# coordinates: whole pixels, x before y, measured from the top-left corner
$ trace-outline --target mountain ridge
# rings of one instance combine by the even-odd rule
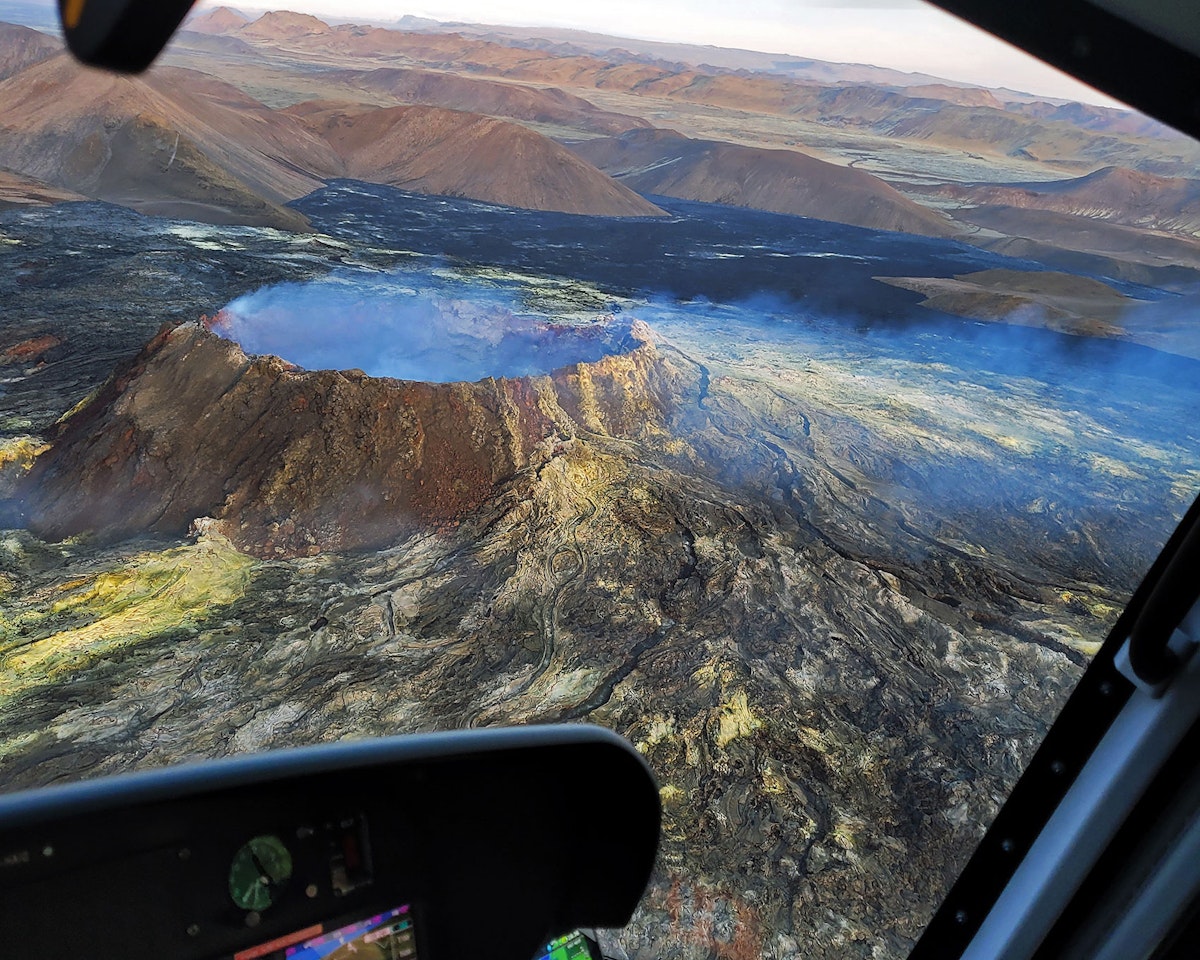
[[[1018,155],[1024,149],[1041,158],[1059,157],[1065,165],[1088,166],[1110,142],[1112,133],[1169,142],[1177,140],[1175,132],[1120,110],[1023,95],[1011,90],[994,91],[930,76],[882,78],[870,73],[832,81],[823,76],[802,77],[766,70],[731,70],[647,57],[630,56],[618,49],[570,51],[520,43],[510,35],[457,32],[415,32],[379,26],[342,23],[319,30],[280,29],[278,17],[255,31],[254,24],[230,29],[227,34],[313,56],[399,57],[414,65],[441,68],[459,67],[480,75],[585,90],[617,90],[639,96],[677,98],[698,104],[798,117],[812,121],[849,123],[883,136],[929,141],[959,149],[973,133],[992,131],[998,156]],[[1125,162],[1135,166],[1145,163],[1148,151],[1134,143]],[[891,114],[879,115],[873,103],[882,93],[893,97]],[[1200,159],[1200,152],[1177,144],[1183,162]],[[941,110],[920,109],[920,118],[910,115],[920,101],[942,104]],[[975,148],[989,139],[977,137]],[[977,110],[989,116],[972,117]]]
[[[160,66],[135,79],[83,69],[62,53],[27,67],[0,83],[0,165],[52,185],[149,212],[222,223],[239,222],[306,230],[304,217],[283,205],[315,190],[329,179],[346,176],[508,205],[603,216],[659,216],[661,211],[543,135],[513,123],[467,112],[424,107],[397,109],[361,105],[342,111],[341,131],[371,129],[407,157],[410,169],[364,142],[352,157],[337,149],[312,122],[293,111],[273,109],[216,77],[183,67]],[[456,132],[470,137],[474,150],[446,141]],[[411,142],[421,142],[431,151],[422,159],[406,146]]]

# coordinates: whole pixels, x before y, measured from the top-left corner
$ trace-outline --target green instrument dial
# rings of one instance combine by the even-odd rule
[[[253,838],[240,848],[233,859],[229,873],[229,893],[235,904],[246,910],[261,911],[275,903],[292,875],[293,864],[290,853],[278,837],[271,835],[261,835]]]

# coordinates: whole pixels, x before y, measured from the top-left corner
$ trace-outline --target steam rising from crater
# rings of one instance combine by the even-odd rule
[[[628,324],[618,323],[599,308],[581,313],[573,303],[530,305],[531,295],[545,300],[546,291],[526,289],[517,277],[505,283],[489,282],[441,271],[423,270],[386,274],[340,273],[313,282],[277,284],[243,296],[227,305],[212,324],[213,331],[238,343],[248,355],[275,355],[305,370],[359,369],[371,376],[430,382],[452,382],[545,374],[574,363],[589,363],[627,348]]]

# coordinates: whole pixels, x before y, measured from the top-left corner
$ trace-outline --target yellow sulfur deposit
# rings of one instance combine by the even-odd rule
[[[49,449],[49,445],[36,436],[18,436],[10,438],[0,439],[0,498],[11,496],[13,487],[24,473],[29,470],[36,458]]]
[[[55,681],[119,649],[170,631],[197,625],[215,609],[241,598],[249,583],[254,560],[238,551],[222,537],[211,537],[192,544],[134,557],[112,570],[58,584],[23,609],[0,608],[0,697],[11,697],[48,681]]]
[[[735,739],[749,735],[762,727],[762,722],[750,709],[745,691],[740,690],[735,692],[731,699],[722,705],[719,714],[719,729],[717,735],[717,745],[723,748]]]

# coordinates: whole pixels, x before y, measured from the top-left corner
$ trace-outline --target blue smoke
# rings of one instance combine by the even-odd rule
[[[591,362],[622,349],[629,327],[598,310],[565,318],[523,303],[520,289],[443,276],[427,270],[406,270],[383,274],[342,272],[313,282],[277,284],[240,297],[225,307],[214,329],[252,355],[273,354],[303,369],[359,369],[372,376],[435,382],[473,381],[489,377],[516,377],[543,374],[573,363]]]

